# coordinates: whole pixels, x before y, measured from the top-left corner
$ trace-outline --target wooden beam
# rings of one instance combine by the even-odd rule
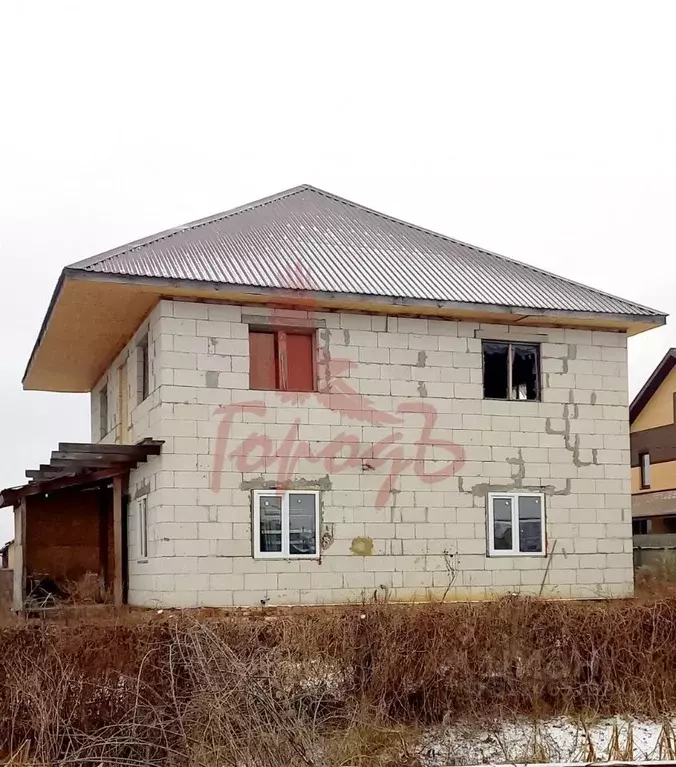
[[[99,486],[99,574],[101,594],[104,594],[109,582],[108,561],[108,491],[106,482],[102,482]]]
[[[124,484],[123,476],[116,476],[113,481],[113,521],[114,555],[113,592],[113,600],[115,608],[123,605],[123,557],[122,524],[122,515]]]
[[[46,480],[33,482],[18,488],[14,488],[3,491],[0,495],[0,508],[11,505],[17,505],[23,497],[33,495],[52,492],[74,486],[85,486],[96,483],[104,479],[126,474],[129,469],[125,467],[119,466],[115,468],[107,468],[85,474],[70,475]]]
[[[53,459],[50,465],[72,473],[79,472],[94,471],[100,469],[117,467],[120,469],[129,469],[134,467],[135,461],[129,462],[128,460],[122,461],[111,459],[102,458],[98,460],[60,459]]]
[[[39,469],[35,470],[26,470],[25,474],[27,478],[34,479],[52,479],[64,476],[68,472],[62,468],[52,467],[49,465],[41,465]]]
[[[23,611],[26,599],[26,550],[27,508],[26,499],[22,498],[20,504],[15,507],[15,534],[13,592],[13,609],[17,612]]]
[[[108,451],[95,453],[91,452],[59,451],[53,451],[51,455],[51,460],[72,460],[85,462],[108,461],[133,463],[139,460],[146,460],[145,454],[139,457],[131,456],[121,451],[109,452]]]
[[[132,445],[108,444],[72,443],[59,443],[58,452],[77,453],[113,453],[124,454],[131,457],[154,455],[160,454],[163,441],[157,440],[153,440]]]

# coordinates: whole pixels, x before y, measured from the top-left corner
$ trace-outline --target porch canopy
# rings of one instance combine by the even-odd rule
[[[60,443],[48,464],[26,471],[29,481],[24,485],[0,491],[0,507],[14,506],[15,517],[14,608],[22,611],[26,602],[27,584],[34,573],[56,574],[74,568],[87,571],[99,569],[102,586],[111,588],[115,605],[122,605],[124,596],[123,580],[126,567],[126,516],[124,512],[129,472],[151,457],[160,455],[163,440],[145,439],[134,445],[81,443]]]
[[[38,469],[27,470],[26,475],[30,481],[22,486],[5,489],[0,492],[0,508],[8,506],[17,506],[24,497],[97,482],[117,476],[126,474],[140,463],[147,461],[148,457],[161,454],[162,440],[145,439],[134,445],[85,443],[59,443],[58,450],[52,452],[49,464],[41,464]]]

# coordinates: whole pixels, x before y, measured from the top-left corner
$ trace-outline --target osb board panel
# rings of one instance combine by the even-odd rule
[[[26,575],[47,574],[56,579],[66,578],[76,580],[87,572],[100,573],[100,550],[101,532],[99,524],[99,490],[66,490],[52,493],[47,496],[31,496],[27,498],[26,538]],[[108,546],[108,571],[112,574],[112,515],[109,514],[107,542]]]
[[[0,612],[5,611],[11,608],[13,599],[13,578],[14,574],[12,569],[0,569]]]
[[[129,339],[158,300],[157,295],[131,289],[125,285],[87,281],[70,281],[66,280],[54,307],[41,343],[37,348],[24,382],[24,388],[51,391],[88,392]]]
[[[181,286],[130,280],[126,283],[123,278],[102,280],[69,278],[65,280],[47,323],[44,335],[31,362],[24,381],[24,388],[31,390],[89,392],[161,297],[179,297],[196,300],[216,301],[246,305],[272,305],[273,301],[269,293],[257,293],[253,287],[246,293],[241,288],[225,286],[217,290],[198,285],[185,287]],[[524,315],[509,313],[496,307],[495,311],[427,306],[419,304],[411,305],[385,298],[366,300],[343,296],[329,298],[320,296],[288,296],[280,292],[274,296],[274,304],[320,311],[336,310],[412,316],[444,317],[491,323],[617,330],[628,330],[630,335],[650,328],[650,324],[634,323],[628,327],[627,321],[599,316],[595,317]]]

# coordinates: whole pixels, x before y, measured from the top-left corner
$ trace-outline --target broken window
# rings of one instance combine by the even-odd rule
[[[137,346],[137,399],[138,403],[143,401],[149,396],[149,356],[148,335],[146,334],[139,342]]]
[[[253,499],[254,513],[254,557],[259,558],[312,558],[318,556],[319,502],[319,491],[271,491],[254,491]]]
[[[639,454],[640,475],[641,489],[646,489],[650,488],[650,456],[648,452]]]
[[[539,376],[539,345],[507,342],[491,342],[483,342],[483,380],[484,398],[491,399],[526,400],[538,400],[540,395]]]
[[[545,526],[544,495],[536,493],[516,493],[514,494],[490,494],[488,500],[488,529],[489,533],[488,552],[490,556],[509,555],[543,555],[545,551]]]
[[[305,391],[316,391],[316,380],[314,362],[314,335],[310,333],[271,330],[259,331],[252,330],[249,334],[250,368],[250,388],[260,390]]]
[[[106,384],[99,390],[99,412],[100,434],[100,439],[102,439],[108,434],[108,389]]]

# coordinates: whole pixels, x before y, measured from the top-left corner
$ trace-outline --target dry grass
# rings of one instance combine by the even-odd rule
[[[481,604],[399,606],[383,604],[241,618],[203,611],[197,619],[189,614],[141,614],[103,619],[70,618],[61,623],[26,622],[0,629],[0,739],[13,753],[22,748],[39,764],[178,765],[360,765],[417,764],[406,746],[417,731],[453,718],[483,722],[500,717],[534,717],[592,711],[596,715],[632,714],[663,718],[664,712],[676,711],[676,600],[630,600],[602,603],[548,602],[535,599],[510,598]]]

